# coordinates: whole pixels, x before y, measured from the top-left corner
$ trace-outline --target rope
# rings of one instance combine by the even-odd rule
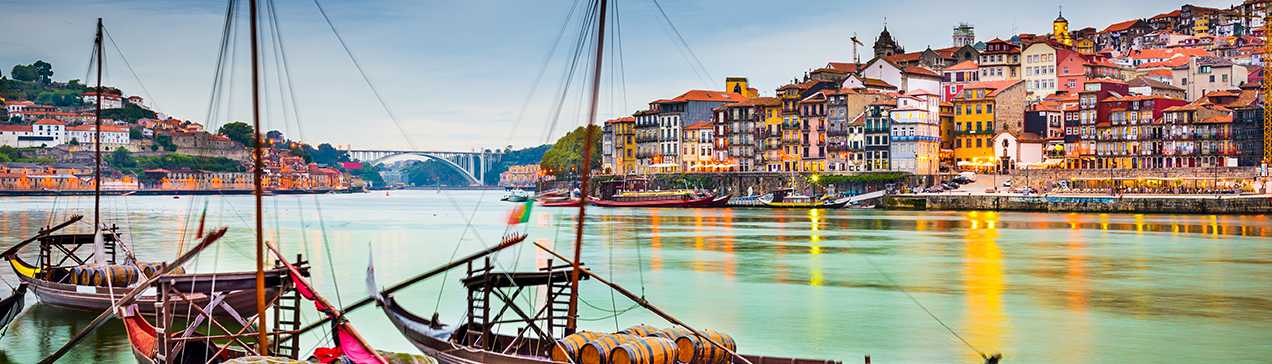
[[[150,102],[156,110],[163,110],[159,106],[158,102],[148,90],[144,83],[131,65],[124,54],[122,49],[115,41],[108,30],[103,25],[103,32],[126,66],[126,67],[138,83],[143,92],[150,101]]]
[[[695,73],[701,72],[700,76],[705,76],[705,82],[709,84],[714,79],[708,71],[700,59],[688,44],[686,40],[682,34],[671,20],[661,5],[658,0],[652,0],[659,13],[668,25],[676,37],[680,45],[694,63],[690,64],[691,68],[696,65],[698,67],[693,69]]]
[[[924,305],[915,297],[896,282],[893,278],[878,267],[869,257],[862,255],[862,258],[877,272],[881,275],[893,286],[902,292],[912,301],[952,335],[974,352],[984,358],[988,359],[990,357],[975,347],[968,341],[960,335]]]

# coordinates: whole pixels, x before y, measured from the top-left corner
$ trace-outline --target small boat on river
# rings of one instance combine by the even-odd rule
[[[647,189],[649,181],[641,178],[603,182],[600,188],[601,197],[593,197],[588,200],[593,205],[605,207],[665,207],[688,208],[723,207],[728,203],[730,196],[716,196],[710,193],[701,193],[697,191],[685,189],[665,190],[657,190],[651,191]]]
[[[528,201],[531,197],[530,193],[524,190],[518,189],[511,189],[500,201],[515,202],[524,202]]]
[[[824,197],[820,198],[815,198],[811,196],[799,194],[790,189],[783,189],[762,197],[758,199],[763,205],[772,208],[819,208],[830,209],[841,208],[847,205],[849,201],[849,198],[833,199]]]

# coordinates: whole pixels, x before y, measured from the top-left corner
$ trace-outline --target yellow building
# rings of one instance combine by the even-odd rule
[[[754,88],[749,87],[748,79],[744,77],[726,77],[726,85],[725,92],[740,94],[747,98],[753,98],[758,96],[758,90]]]
[[[635,117],[623,117],[606,121],[606,128],[611,133],[610,137],[611,147],[613,149],[606,152],[612,153],[606,164],[609,164],[610,172],[616,175],[622,175],[635,174],[637,165],[636,156],[637,145],[635,139]]]
[[[1052,38],[1056,41],[1067,46],[1073,46],[1073,41],[1069,29],[1069,22],[1063,17],[1061,12],[1059,16],[1053,22],[1053,27]]]
[[[759,106],[763,121],[763,130],[757,143],[761,146],[762,158],[765,165],[761,167],[764,171],[773,172],[782,171],[783,159],[782,161],[783,150],[782,139],[783,135],[782,126],[783,122],[782,109],[782,104],[780,100],[772,98],[766,98],[767,100]]]
[[[957,168],[963,170],[989,170],[997,165],[992,143],[994,136],[1001,132],[1022,131],[1023,121],[1024,88],[1021,80],[980,82],[966,85],[961,93],[949,101],[953,105],[954,131],[954,159]]]

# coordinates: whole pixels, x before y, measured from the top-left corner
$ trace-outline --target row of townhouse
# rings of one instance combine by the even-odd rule
[[[617,174],[707,172],[842,172],[903,171],[926,175],[950,170],[1001,170],[1028,166],[1058,168],[1171,168],[1179,166],[1256,165],[1262,156],[1261,100],[1253,90],[1261,81],[1259,52],[1262,21],[1251,21],[1266,14],[1268,0],[1250,0],[1226,9],[1187,6],[1158,16],[1115,23],[1100,30],[1090,27],[1071,31],[1063,14],[1053,21],[1050,35],[1019,34],[977,43],[972,26],[961,23],[955,30],[952,47],[906,52],[885,27],[874,42],[874,57],[865,63],[831,62],[777,88],[774,97],[761,97],[740,78],[727,79],[724,91],[691,90],[675,98],[652,101],[648,109],[605,123],[605,171]],[[1212,139],[1174,140],[1176,132]],[[1185,120],[1170,128],[1165,120]],[[1222,98],[1228,94],[1241,96],[1232,100]]]
[[[67,126],[64,122],[53,119],[41,119],[29,125],[18,125],[0,124],[0,145],[21,148],[33,147],[37,148],[50,147],[65,144],[91,144],[96,142],[96,128],[92,125]],[[112,149],[116,147],[129,145],[130,141],[129,130],[121,126],[113,125],[103,125],[101,131],[101,144],[106,148]]]

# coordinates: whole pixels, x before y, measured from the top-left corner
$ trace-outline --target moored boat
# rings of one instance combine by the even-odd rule
[[[649,180],[641,178],[631,178],[626,180],[609,181],[602,183],[600,187],[601,197],[592,197],[588,199],[591,204],[604,207],[670,207],[683,208],[706,207],[718,207],[726,205],[730,196],[715,196],[710,193],[700,193],[696,191],[686,189],[664,190],[648,190]]]
[[[850,200],[846,198],[838,199],[820,198],[799,194],[790,189],[785,189],[774,192],[758,199],[764,206],[772,208],[794,208],[817,209],[830,209],[841,208],[847,205]]]

